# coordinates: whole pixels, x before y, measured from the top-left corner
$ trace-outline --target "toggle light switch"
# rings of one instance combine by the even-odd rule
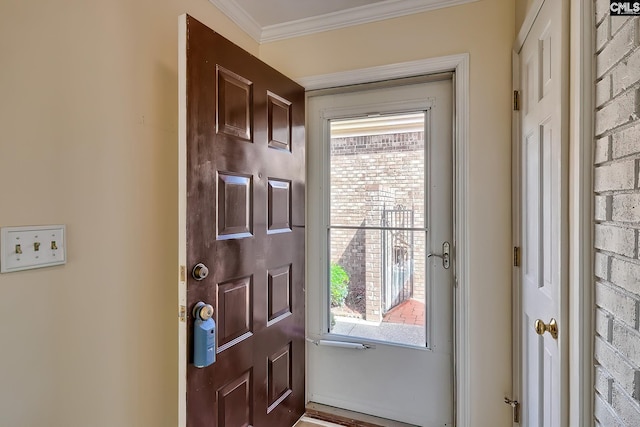
[[[0,228],[0,273],[4,273],[58,265],[66,263],[66,242],[65,237],[66,225],[50,225],[48,226],[14,227],[6,227]],[[45,243],[50,241],[50,247]]]

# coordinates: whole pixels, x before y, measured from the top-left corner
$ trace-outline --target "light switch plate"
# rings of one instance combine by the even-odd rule
[[[5,273],[66,264],[66,242],[65,235],[66,225],[48,225],[46,226],[6,227],[0,228],[0,273]]]

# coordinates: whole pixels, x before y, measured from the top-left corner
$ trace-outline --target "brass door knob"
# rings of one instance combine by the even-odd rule
[[[534,328],[537,334],[542,336],[545,332],[549,332],[554,339],[558,339],[558,326],[556,320],[552,317],[548,324],[545,324],[541,319],[537,319],[534,324]]]
[[[212,306],[201,301],[194,306],[192,313],[195,319],[206,320],[210,319],[213,316],[214,310]]]

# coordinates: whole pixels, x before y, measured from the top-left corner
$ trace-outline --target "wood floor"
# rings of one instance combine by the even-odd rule
[[[418,427],[413,425],[381,418],[330,406],[320,404],[313,402],[309,402],[306,407],[306,413],[293,427]]]

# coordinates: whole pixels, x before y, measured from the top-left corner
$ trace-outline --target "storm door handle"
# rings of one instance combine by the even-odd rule
[[[442,246],[442,254],[438,254],[432,253],[427,254],[427,257],[438,257],[442,259],[443,268],[448,269],[450,268],[450,243],[448,242],[444,242]]]

